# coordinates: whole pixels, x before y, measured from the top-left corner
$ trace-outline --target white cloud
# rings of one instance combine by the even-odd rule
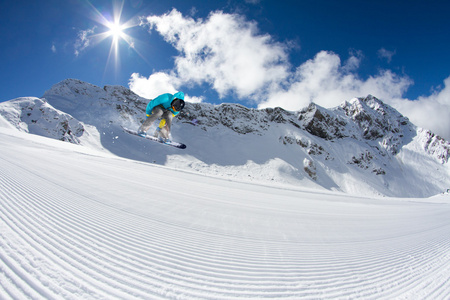
[[[385,50],[387,49],[384,48],[382,48],[378,50],[378,56],[381,58],[386,59],[389,64],[392,60],[392,58],[396,53],[395,49],[394,51]]]
[[[152,99],[163,93],[171,93],[173,94],[179,90],[173,85],[180,80],[166,73],[162,72],[158,72],[153,74],[147,78],[140,75],[136,73],[133,73],[130,79],[129,86],[131,90],[140,96],[148,99]],[[185,94],[185,100],[192,103],[198,103],[204,100],[200,97],[193,97]]]
[[[147,78],[140,75],[136,73],[133,73],[130,79],[129,86],[132,91],[144,98],[152,99],[163,93],[174,93],[178,90],[174,87],[173,82],[177,78],[174,78],[165,73],[161,72],[158,72],[153,74]]]
[[[343,66],[339,56],[331,52],[321,51],[312,59],[307,61],[298,67],[288,86],[282,89],[275,89],[271,91],[266,101],[261,102],[259,107],[267,107],[280,106],[289,110],[298,110],[306,106],[311,102],[318,104],[325,107],[333,107],[338,105],[344,101],[359,96],[365,96],[369,94],[373,94],[382,99],[400,98],[402,95],[413,82],[407,77],[401,77],[388,70],[380,72],[377,76],[371,76],[365,80],[360,79],[355,72],[359,66],[360,58],[352,55]]]
[[[261,0],[245,0],[246,3],[253,4],[259,4]]]
[[[256,23],[246,21],[243,17],[235,14],[227,14],[220,12],[211,13],[207,20],[198,19],[197,21],[188,17],[183,17],[181,13],[174,9],[170,13],[160,16],[151,16],[146,19],[151,29],[155,28],[164,38],[178,50],[180,54],[175,61],[175,69],[178,77],[182,82],[199,84],[206,82],[211,84],[221,98],[233,91],[240,98],[247,97],[257,94],[259,90],[271,85],[276,84],[285,79],[288,74],[287,51],[283,44],[274,42],[269,35],[258,35]]]
[[[53,43],[51,47],[51,51],[54,53],[58,52],[57,51],[55,44]]]
[[[424,96],[420,97],[416,100],[412,101],[405,99],[397,99],[390,104],[398,109],[403,114],[409,118],[413,123],[422,128],[429,129],[449,141],[450,141],[450,77],[444,80],[444,87],[438,91],[434,91],[431,96]]]
[[[77,38],[74,45],[74,52],[75,56],[79,56],[80,53],[90,46],[92,36],[93,36],[96,26],[95,25],[92,29],[82,30],[78,32]]]

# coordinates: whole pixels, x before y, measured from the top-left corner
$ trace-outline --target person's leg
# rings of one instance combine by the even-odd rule
[[[173,116],[172,112],[168,111],[165,111],[162,117],[166,120],[165,125],[161,130],[160,133],[163,138],[168,139],[170,136],[171,127]]]
[[[152,110],[152,114],[146,119],[140,127],[139,126],[138,132],[144,132],[146,133],[156,119],[160,118],[163,114],[164,112],[162,108],[158,106]]]

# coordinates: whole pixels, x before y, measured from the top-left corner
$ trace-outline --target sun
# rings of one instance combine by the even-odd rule
[[[130,27],[120,23],[120,19],[113,22],[108,22],[104,25],[109,29],[106,33],[106,35],[112,37],[112,40],[111,47],[117,48],[120,40],[124,40],[126,42],[131,46],[130,37],[123,31]]]
[[[90,8],[91,17],[99,26],[96,25],[92,31],[95,29],[101,31],[93,35],[92,38],[96,42],[92,44],[100,44],[104,41],[110,41],[109,53],[107,57],[105,68],[105,75],[110,67],[114,67],[116,76],[118,76],[120,69],[120,58],[119,49],[125,47],[132,50],[137,54],[146,62],[148,62],[144,55],[138,50],[136,44],[140,42],[131,34],[136,32],[136,28],[140,28],[141,18],[136,15],[130,18],[124,17],[124,15],[130,15],[128,14],[124,14],[124,8],[125,0],[111,0],[112,10],[109,11],[105,10],[101,12],[90,2],[94,0],[86,0],[86,2]]]
[[[122,24],[119,23],[119,22],[116,22],[112,23],[108,23],[106,24],[109,29],[106,33],[114,39],[112,40],[116,42],[120,39],[118,38],[122,38],[125,39],[126,37],[125,33],[122,31],[126,29],[126,27]]]
[[[101,12],[88,0],[86,1],[92,9],[93,18],[104,30],[94,36],[98,44],[104,41],[110,40],[111,42],[106,64],[105,71],[112,61],[113,62],[117,73],[119,70],[120,61],[119,48],[123,45],[127,45],[129,49],[133,49],[140,57],[145,59],[141,53],[139,53],[135,46],[136,44],[136,39],[132,37],[130,31],[131,29],[139,26],[140,22],[140,18],[136,17],[136,16],[129,19],[123,20],[124,4],[125,0],[111,0],[113,7],[112,11],[110,12],[105,11]]]

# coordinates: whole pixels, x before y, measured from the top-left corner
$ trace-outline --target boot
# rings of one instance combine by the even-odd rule
[[[154,133],[153,135],[156,139],[157,138],[160,136],[161,128],[157,127],[157,128]]]

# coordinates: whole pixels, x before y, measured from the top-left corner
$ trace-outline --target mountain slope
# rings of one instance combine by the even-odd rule
[[[73,118],[78,125],[68,131],[74,136],[70,141],[105,149],[119,156],[222,177],[276,184],[281,184],[340,191],[355,194],[420,197],[435,195],[450,187],[450,172],[448,162],[450,144],[426,130],[418,128],[402,115],[373,96],[352,99],[333,109],[328,109],[312,104],[299,112],[289,112],[279,108],[259,110],[251,109],[235,104],[224,104],[217,106],[206,104],[188,104],[183,112],[174,121],[173,138],[187,144],[188,148],[182,151],[161,146],[126,134],[122,131],[121,126],[137,128],[142,120],[147,100],[122,87],[108,86],[101,88],[78,80],[68,79],[57,84],[44,94],[42,99],[35,99]],[[0,113],[18,128],[22,129],[44,123],[39,121],[32,124],[23,112],[43,104],[30,104],[30,100],[18,99],[11,101],[16,103],[18,117],[13,118],[5,112],[5,104],[0,104]],[[52,133],[54,138],[64,139],[64,135]],[[51,116],[55,114],[48,112],[44,115]],[[6,111],[14,110],[10,106]],[[62,124],[56,118],[55,123]]]
[[[0,299],[246,299],[250,298],[297,299],[447,299],[450,292],[450,208],[448,195],[439,195],[429,199],[374,199],[333,192],[307,190],[291,187],[287,189],[231,181],[122,158],[91,148],[24,133],[7,127],[7,122],[0,115]]]

